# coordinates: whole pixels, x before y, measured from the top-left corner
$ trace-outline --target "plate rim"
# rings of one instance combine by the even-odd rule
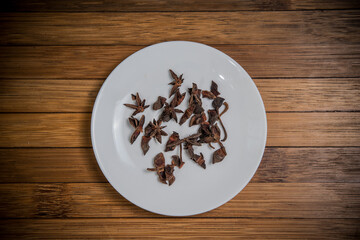
[[[264,154],[266,146],[268,129],[267,128],[267,115],[264,102],[259,91],[259,90],[254,81],[244,68],[236,61],[228,55],[221,51],[209,45],[197,42],[189,41],[166,41],[154,44],[153,44],[140,49],[128,56],[119,63],[111,72],[106,78],[97,94],[93,107],[91,117],[90,131],[92,147],[96,160],[102,172],[106,179],[113,188],[124,198],[131,203],[140,208],[153,213],[165,216],[181,217],[192,216],[208,212],[213,210],[223,205],[231,200],[235,197],[247,186],[254,176],[258,169],[262,161]],[[193,213],[189,214],[168,214],[148,209],[148,208],[140,206],[127,198],[110,180],[106,173],[107,172],[103,166],[100,159],[95,143],[95,121],[97,108],[105,85],[107,81],[118,67],[134,55],[148,48],[163,44],[167,44],[169,43],[187,43],[204,46],[210,48],[220,54],[224,56],[228,60],[232,62],[237,67],[243,70],[250,79],[252,83],[256,90],[258,96],[260,100],[261,105],[264,112],[264,137],[263,148],[260,159],[258,162],[254,172],[248,180],[238,188],[236,189],[235,194],[231,194],[231,196],[220,202],[215,206],[204,211],[197,211]]]

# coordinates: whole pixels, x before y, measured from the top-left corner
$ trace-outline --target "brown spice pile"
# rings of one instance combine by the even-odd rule
[[[169,136],[163,129],[167,126],[162,126],[162,122],[167,122],[172,119],[178,123],[178,118],[177,114],[182,113],[179,123],[181,126],[189,119],[189,127],[199,125],[198,132],[181,139],[177,132],[174,132],[170,135],[165,147],[165,152],[171,151],[175,150],[178,145],[180,149],[180,155],[173,155],[171,164],[165,165],[165,159],[163,153],[157,154],[154,159],[154,168],[148,168],[147,170],[156,172],[161,183],[172,185],[175,182],[174,169],[176,165],[180,169],[184,164],[182,153],[183,148],[186,150],[191,160],[206,170],[206,165],[204,157],[202,153],[197,154],[194,150],[194,146],[200,146],[207,143],[211,148],[216,149],[212,144],[218,144],[219,148],[213,153],[212,162],[214,164],[223,161],[227,154],[223,143],[227,138],[227,133],[223,123],[221,117],[229,108],[228,103],[221,97],[216,83],[212,80],[210,91],[198,89],[197,85],[193,83],[191,88],[188,89],[189,99],[187,108],[184,112],[177,108],[184,100],[186,92],[181,93],[180,88],[184,80],[183,75],[178,76],[172,70],[168,70],[173,80],[169,85],[173,85],[170,91],[169,97],[173,97],[169,104],[165,97],[159,96],[157,100],[152,106],[153,110],[163,110],[158,120],[150,121],[143,132],[143,127],[145,120],[144,114],[138,120],[134,116],[139,113],[143,112],[150,106],[145,104],[145,99],[142,101],[138,93],[131,95],[136,104],[123,104],[126,106],[135,110],[129,120],[130,125],[135,129],[130,138],[130,143],[133,144],[136,140],[140,133],[144,133],[141,140],[141,146],[144,156],[150,148],[149,143],[152,138],[162,144],[162,136]],[[212,109],[207,110],[207,116],[202,105],[203,97],[212,100]],[[218,121],[223,131],[223,139],[220,140],[221,131],[217,123]],[[221,106],[224,106],[224,110],[220,113]]]

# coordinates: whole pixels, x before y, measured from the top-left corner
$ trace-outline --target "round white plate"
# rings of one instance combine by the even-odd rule
[[[125,198],[139,207],[155,213],[174,216],[184,216],[202,213],[218,207],[230,200],[240,192],[251,179],[260,163],[265,148],[267,129],[265,109],[260,95],[252,79],[240,65],[227,55],[209,46],[193,42],[175,41],[156,44],[145,48],[133,54],[119,64],[107,78],[98,94],[92,113],[91,130],[92,144],[97,161],[102,171],[112,186]],[[228,139],[224,143],[228,155],[221,163],[211,164],[213,150],[205,144],[200,147],[195,147],[195,153],[203,152],[207,166],[205,170],[189,159],[185,150],[183,154],[185,165],[179,170],[176,166],[174,174],[177,179],[172,186],[160,183],[156,174],[145,170],[149,167],[153,167],[153,159],[156,154],[164,151],[168,137],[163,137],[162,145],[151,139],[149,152],[144,157],[140,145],[142,133],[132,146],[129,139],[133,129],[128,122],[128,118],[133,111],[122,104],[127,103],[132,103],[131,94],[139,92],[141,98],[145,98],[147,104],[153,105],[159,95],[168,97],[171,87],[168,83],[172,81],[168,69],[178,74],[184,73],[184,82],[180,89],[184,93],[195,81],[200,89],[210,90],[211,80],[215,81],[219,87],[219,91],[229,104],[230,110],[221,117],[228,132]],[[197,132],[198,126],[188,127],[188,121],[181,126],[170,119],[164,130],[171,136],[172,131],[178,132],[181,138]],[[150,120],[157,119],[162,110],[154,111],[150,106],[145,112],[145,127]],[[171,162],[171,155],[179,154],[179,147],[172,152],[164,153],[167,164]],[[206,110],[211,108],[211,100],[203,99],[203,105]],[[187,106],[188,94],[179,108],[185,110]],[[137,114],[135,118],[140,118],[142,114]]]

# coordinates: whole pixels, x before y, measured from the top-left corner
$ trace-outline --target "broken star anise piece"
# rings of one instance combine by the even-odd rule
[[[221,97],[217,97],[213,100],[212,105],[215,109],[216,110],[218,111],[221,106],[222,106],[225,99]]]
[[[213,80],[211,86],[210,90],[211,88],[211,93],[216,97],[220,95],[220,92],[218,92],[218,86]]]
[[[180,168],[184,165],[184,163],[178,155],[173,155],[172,158],[172,164]]]
[[[145,135],[142,137],[141,146],[142,150],[144,155],[146,155],[146,154],[148,151],[150,147],[149,144],[150,139],[151,141],[151,137]]]
[[[174,169],[174,165],[168,165],[170,164],[166,165],[164,169],[165,173],[165,178],[168,182],[169,186],[170,186],[174,183],[175,179],[175,176],[173,175]]]
[[[132,94],[132,100],[136,101],[136,105],[132,104],[123,104],[126,106],[135,110],[132,115],[133,116],[134,116],[139,113],[144,111],[145,109],[149,107],[149,105],[145,105],[145,101],[147,100],[141,100],[138,93],[135,94],[137,95]]]
[[[195,108],[195,107],[196,106],[192,105],[187,109],[186,110],[182,116],[179,123],[181,126],[185,121],[186,123],[186,120],[190,118],[191,114],[192,115]]]
[[[142,133],[143,131],[143,127],[145,119],[145,117],[143,114],[140,120],[139,120],[133,117],[131,117],[128,119],[131,126],[132,125],[135,129],[133,133],[130,138],[130,143],[133,144],[139,135],[141,131]]]
[[[179,135],[178,133],[174,131],[170,136],[166,144],[166,147],[165,152],[172,151],[176,148],[177,145],[173,143],[177,143],[179,140]]]
[[[220,146],[221,146],[220,149],[216,150],[213,155],[213,162],[214,164],[222,161],[225,157],[227,155],[225,147],[219,142]]]
[[[206,169],[206,164],[202,153],[200,153],[200,155],[194,153],[193,145],[191,143],[187,142],[185,144],[185,149],[187,149],[189,155],[192,160],[194,161],[200,166],[205,169]]]
[[[202,97],[205,98],[211,99],[215,99],[216,97],[212,92],[204,90],[202,90]]]
[[[175,95],[170,104],[171,106],[176,107],[180,105],[184,99],[186,94],[186,92],[185,92],[181,94],[179,90],[180,89],[177,89]]]
[[[169,97],[171,97],[181,85],[182,84],[184,80],[182,76],[184,75],[182,74],[179,76],[178,76],[170,69],[169,71],[173,79],[173,81],[168,85],[173,85],[172,89],[171,89]]]
[[[210,125],[212,125],[218,120],[219,116],[216,110],[208,110],[209,121]]]
[[[153,110],[158,110],[162,108],[163,107],[166,100],[166,98],[164,97],[159,96],[157,100],[153,105]]]
[[[201,112],[203,113],[193,115],[193,116],[190,120],[189,125],[191,128],[191,126],[200,124],[206,121],[207,120],[206,116],[204,112]]]

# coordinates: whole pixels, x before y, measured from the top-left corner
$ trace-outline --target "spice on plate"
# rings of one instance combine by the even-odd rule
[[[128,119],[131,126],[133,126],[135,129],[133,133],[130,138],[130,143],[133,144],[139,135],[141,131],[142,133],[143,131],[143,125],[145,120],[145,116],[143,114],[140,120],[139,120],[133,117],[131,117]]]
[[[210,91],[199,89],[196,83],[192,83],[192,88],[188,89],[189,96],[188,105],[185,112],[177,108],[185,98],[186,92],[181,93],[180,88],[184,80],[183,75],[177,76],[170,68],[169,72],[173,80],[170,84],[172,86],[169,97],[173,97],[169,103],[165,97],[159,96],[152,106],[153,111],[163,109],[158,120],[150,121],[147,126],[143,129],[145,118],[143,114],[139,120],[133,116],[143,111],[150,106],[145,104],[145,99],[142,101],[138,93],[131,95],[136,104],[123,104],[126,106],[135,110],[128,120],[131,126],[135,129],[130,138],[130,143],[133,144],[139,135],[143,132],[141,143],[141,148],[145,156],[150,148],[149,143],[153,137],[158,143],[162,144],[162,136],[169,136],[163,129],[167,126],[162,126],[162,122],[167,122],[173,119],[177,122],[177,113],[183,113],[178,124],[183,125],[189,118],[189,127],[197,125],[199,126],[197,133],[192,134],[184,138],[180,138],[179,134],[174,131],[169,137],[165,147],[165,152],[174,151],[178,145],[180,149],[179,155],[171,155],[171,164],[166,164],[163,153],[157,154],[154,159],[154,168],[148,168],[147,171],[155,171],[159,177],[159,181],[165,184],[171,185],[175,182],[174,167],[182,168],[184,164],[182,151],[184,147],[188,154],[189,158],[206,170],[206,162],[202,153],[197,154],[194,150],[194,146],[202,146],[202,144],[208,144],[209,148],[216,149],[212,144],[218,144],[219,148],[213,152],[212,159],[213,164],[218,163],[223,161],[227,154],[225,147],[222,142],[227,141],[227,133],[221,118],[223,114],[227,112],[229,108],[229,104],[220,95],[217,84],[213,81],[211,83]],[[211,100],[213,109],[208,109],[206,114],[203,106],[202,97]],[[223,131],[224,138],[221,140],[221,131],[217,123],[219,122]],[[224,110],[220,111],[224,105]]]
[[[136,105],[132,104],[123,104],[126,106],[135,110],[132,115],[133,116],[134,116],[139,113],[144,111],[145,109],[149,107],[149,105],[145,105],[145,99],[143,100],[142,101],[138,93],[135,94],[137,95],[131,94],[132,98],[132,100],[136,101]]]

